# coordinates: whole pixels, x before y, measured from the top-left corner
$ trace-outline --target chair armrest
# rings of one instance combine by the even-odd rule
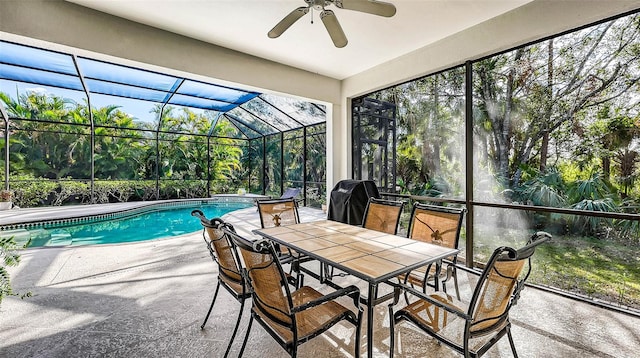
[[[425,301],[429,302],[428,303],[443,309],[460,317],[466,320],[471,320],[472,318],[470,315],[463,311],[459,308],[455,306],[447,304],[428,295],[409,286],[402,284],[396,284],[394,291],[394,298],[393,303],[389,304],[389,308],[395,305],[399,300],[400,290],[402,290]]]
[[[446,268],[445,277],[441,282],[447,283],[453,276],[453,271],[454,269],[463,271],[474,275],[478,277],[482,275],[482,271],[475,268],[470,268],[463,265],[458,264],[446,259],[442,259],[442,268]]]
[[[315,300],[310,301],[302,305],[294,307],[292,310],[293,313],[299,312],[322,304],[336,299],[343,296],[349,296],[353,301],[355,306],[359,308],[360,291],[355,285],[351,285],[344,288],[330,293]]]
[[[300,272],[299,272],[294,276],[292,275],[287,273],[286,276],[287,283],[295,288],[299,288],[301,286],[304,279],[304,275]]]
[[[441,278],[441,282],[445,283],[449,281],[453,276],[453,271],[457,269],[459,266],[451,260],[443,259],[440,266],[440,270],[445,269],[444,275],[444,279],[442,279],[442,275],[441,273],[442,271],[439,272]]]
[[[455,264],[449,260],[444,259],[443,262],[444,263],[449,266],[455,266],[455,268],[463,271],[477,276],[481,276],[482,274],[482,269],[480,268],[470,268],[466,266],[459,263],[455,263]]]
[[[446,258],[444,258],[440,261],[442,261],[442,264],[451,265],[455,265],[453,261]]]
[[[444,283],[445,283],[449,281],[453,276],[454,274],[453,275],[454,266],[456,265],[450,264],[446,264],[446,269],[445,278],[440,281]]]

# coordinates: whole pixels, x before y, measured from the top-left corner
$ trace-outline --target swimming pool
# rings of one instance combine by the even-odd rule
[[[189,215],[193,209],[201,209],[208,218],[219,217],[229,212],[253,206],[252,202],[194,202],[193,204],[163,207],[150,206],[134,210],[127,214],[113,218],[100,218],[78,223],[70,222],[32,226],[27,228],[1,232],[3,236],[13,235],[17,242],[25,242],[31,237],[30,247],[82,245],[122,243],[151,240],[161,238],[176,236],[197,231],[203,228],[199,220]]]

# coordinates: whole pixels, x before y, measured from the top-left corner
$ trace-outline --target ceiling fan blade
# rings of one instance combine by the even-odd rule
[[[320,17],[328,32],[333,42],[336,47],[341,48],[347,45],[348,41],[344,32],[335,15],[333,11],[329,10],[325,10],[321,12]]]
[[[336,7],[344,9],[368,13],[380,16],[389,17],[394,16],[396,12],[396,8],[393,4],[384,2],[369,0],[337,0],[333,3],[335,3]]]
[[[275,38],[279,37],[283,33],[292,25],[303,16],[309,12],[309,7],[299,7],[291,12],[285,17],[268,32],[268,38]]]

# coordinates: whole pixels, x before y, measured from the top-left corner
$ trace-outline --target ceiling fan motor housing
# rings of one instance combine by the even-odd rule
[[[331,0],[305,0],[306,3],[315,10],[318,11],[323,11],[325,6],[331,5],[334,2]]]

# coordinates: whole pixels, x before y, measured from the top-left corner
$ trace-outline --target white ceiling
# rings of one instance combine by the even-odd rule
[[[267,32],[285,16],[295,8],[306,5],[304,0],[67,0],[83,6],[158,28],[284,64],[341,80],[403,55],[528,3],[533,0],[386,0],[396,6],[397,12],[394,17],[388,18],[336,8],[333,4],[326,8],[334,11],[349,41],[345,48],[335,48],[316,11],[313,12],[313,25],[309,14],[302,18],[277,39],[267,38]]]

